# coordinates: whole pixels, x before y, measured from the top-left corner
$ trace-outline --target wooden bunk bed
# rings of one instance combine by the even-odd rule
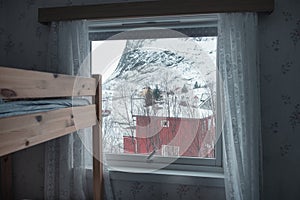
[[[82,77],[25,70],[4,67],[0,67],[0,98],[4,100],[9,101],[24,99],[37,99],[71,97],[89,96],[93,97],[92,104],[83,106],[63,108],[48,111],[29,114],[24,114],[15,116],[0,118],[0,146],[1,168],[1,191],[3,199],[12,199],[12,169],[11,153],[75,132],[76,130],[93,126],[93,192],[94,199],[102,199],[103,190],[101,155],[101,110],[102,105],[101,88],[101,75],[95,75],[91,78]]]

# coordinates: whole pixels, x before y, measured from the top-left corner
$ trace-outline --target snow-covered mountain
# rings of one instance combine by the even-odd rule
[[[117,67],[114,72],[109,78],[104,85],[105,89],[117,87],[119,81],[125,81],[129,84],[133,83],[142,88],[148,86],[162,85],[167,77],[172,80],[169,84],[175,87],[182,87],[183,84],[192,89],[196,81],[201,86],[215,79],[216,41],[216,37],[208,37],[206,38],[200,38],[196,39],[192,38],[156,39],[142,40],[128,40],[125,49]]]
[[[119,62],[114,71],[103,84],[103,109],[108,115],[104,117],[103,128],[109,144],[117,143],[109,147],[119,147],[122,151],[122,139],[123,135],[135,135],[135,129],[134,115],[151,115],[169,117],[201,118],[213,115],[213,105],[212,98],[215,94],[216,54],[216,37],[208,37],[204,38],[185,38],[163,39],[131,40],[127,41],[126,46]],[[111,149],[110,152],[116,151]]]
[[[186,117],[191,117],[188,113],[184,114],[184,112],[175,114],[169,111],[176,108],[170,108],[170,102],[179,104],[175,106],[192,106],[200,111],[206,113],[209,107],[204,105],[200,107],[215,91],[216,65],[216,37],[204,37],[200,38],[182,38],[160,39],[134,40],[128,40],[121,58],[115,70],[103,85],[104,93],[104,97],[112,102],[105,104],[109,107],[113,107],[121,102],[116,100],[126,98],[131,107],[143,107],[145,95],[145,88],[149,88],[152,92],[155,88],[159,90],[163,98],[159,100],[169,104],[166,112],[166,105],[160,105],[161,111],[151,114],[168,115]],[[132,113],[139,114],[145,112],[140,110],[136,113],[132,112],[134,108],[130,108]],[[173,97],[168,95],[173,93]],[[182,92],[183,87],[186,91]],[[193,117],[200,117],[198,115]]]

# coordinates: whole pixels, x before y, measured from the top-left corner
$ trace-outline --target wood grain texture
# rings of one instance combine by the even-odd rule
[[[111,19],[141,17],[167,16],[174,15],[186,15],[210,13],[237,12],[272,12],[274,8],[274,0],[159,0],[155,1],[137,2],[132,2],[110,3],[93,5],[47,8],[40,8],[38,14],[38,20],[42,23],[47,23],[53,21],[73,20],[80,19]]]
[[[3,199],[8,200],[12,200],[13,198],[12,177],[12,157],[11,155],[7,155],[2,157],[1,158],[1,191],[0,198]]]
[[[0,67],[0,98],[5,99],[35,98],[56,97],[79,96],[91,96],[95,95],[96,86],[95,84],[95,80],[92,78],[79,77],[66,75],[41,72],[26,70],[3,67]]]
[[[87,106],[73,107],[38,113],[1,118],[0,121],[0,156],[4,156],[1,159],[1,199],[13,199],[12,186],[12,162],[10,154],[19,150],[69,134],[77,130],[95,125],[97,122],[96,109],[96,105],[89,105]],[[97,83],[94,78],[77,77],[73,76],[33,71],[3,67],[0,67],[0,98],[10,100],[31,98],[45,98],[77,96],[94,96],[96,92]]]
[[[43,142],[51,140],[76,131],[76,130],[92,126],[96,124],[96,112],[95,105],[87,105],[89,106],[84,106],[69,108],[60,109],[52,111],[43,112],[39,113],[2,118],[0,120],[0,156],[2,156],[19,150],[24,149]]]
[[[97,85],[96,94],[93,98],[93,102],[96,106],[96,111],[98,122],[94,127],[93,125],[93,196],[94,200],[103,200],[104,196],[103,195],[104,190],[103,179],[103,174],[102,153],[102,83],[101,76],[99,75],[93,75],[93,79],[94,77],[97,82]]]

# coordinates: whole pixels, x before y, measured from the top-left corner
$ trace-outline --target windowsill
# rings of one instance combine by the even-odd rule
[[[142,171],[143,172],[156,171],[160,169],[164,169],[180,171],[189,171],[219,172],[223,172],[223,169],[220,167],[221,163],[220,159],[207,158],[189,157],[170,157],[154,156],[150,159],[147,158],[147,155],[135,154],[105,154],[107,166],[114,166],[110,169],[118,169],[115,171],[125,171],[138,172]],[[134,171],[131,170],[134,169]]]
[[[151,172],[147,171],[142,172],[141,169],[129,168],[123,167],[118,170],[110,170],[110,176],[112,180],[131,181],[155,182],[160,183],[180,184],[193,185],[199,185],[211,187],[224,187],[224,174],[221,172],[206,172],[175,170],[171,170],[163,169]],[[140,171],[137,174],[136,170]]]

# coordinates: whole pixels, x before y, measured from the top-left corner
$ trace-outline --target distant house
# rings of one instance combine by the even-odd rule
[[[157,155],[168,156],[176,156],[199,157],[214,157],[215,126],[214,120],[212,116],[200,119],[167,117],[147,116],[136,116],[136,137],[126,136],[123,137],[124,143],[124,153],[149,154],[155,150]]]

